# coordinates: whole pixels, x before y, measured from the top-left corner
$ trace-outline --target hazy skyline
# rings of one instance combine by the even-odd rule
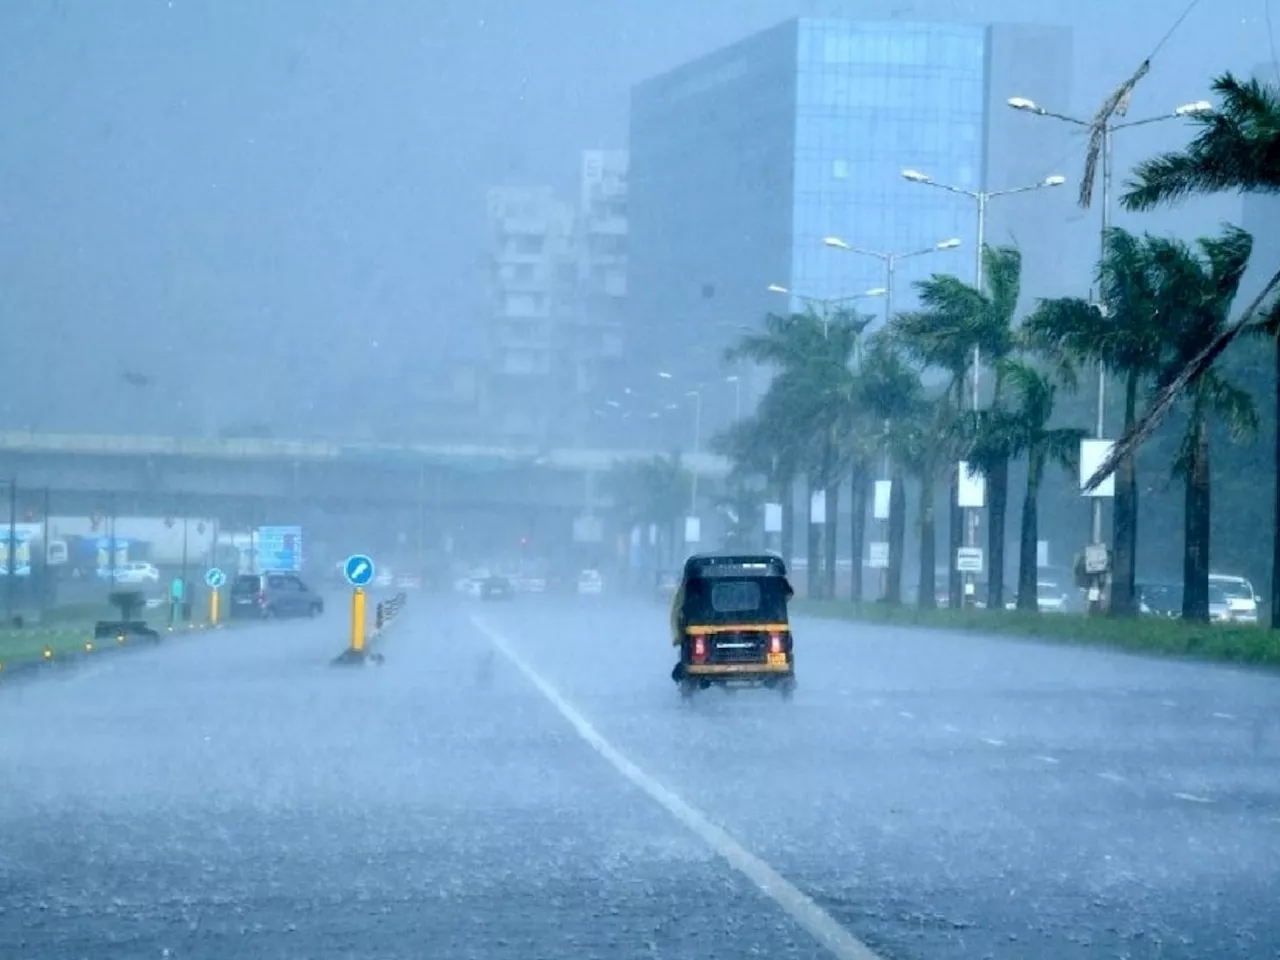
[[[1181,1],[1114,4],[1090,0],[1066,8],[1048,3],[850,3],[761,0],[695,5],[554,0],[524,6],[483,0],[357,2],[141,0],[111,3],[10,3],[0,10],[0,318],[12,339],[0,365],[9,387],[0,406],[11,428],[168,430],[189,422],[211,429],[237,422],[269,422],[279,433],[322,431],[331,411],[359,410],[364,396],[374,416],[392,419],[438,355],[473,348],[482,322],[484,191],[499,181],[544,182],[570,189],[584,147],[626,147],[628,89],[647,77],[794,15],[1055,21],[1075,28],[1076,76],[1074,103],[1050,106],[1086,113],[1147,54],[1186,5]],[[1201,3],[1160,54],[1134,99],[1132,115],[1147,115],[1205,95],[1210,76],[1227,68],[1245,72],[1272,58],[1262,1]],[[1225,201],[1142,218],[1142,229],[1203,229],[1239,208]],[[1118,179],[1136,159],[1180,141],[1186,133],[1169,124],[1117,140]],[[132,388],[121,376],[132,369],[155,377],[154,388]],[[1065,174],[1078,178],[1079,155],[1064,158]]]

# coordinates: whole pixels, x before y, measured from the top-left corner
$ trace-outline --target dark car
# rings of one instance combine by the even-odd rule
[[[513,599],[515,591],[511,581],[505,577],[495,575],[483,579],[480,584],[480,599],[485,600],[509,600]]]
[[[239,575],[231,583],[229,616],[234,618],[313,617],[320,615],[324,608],[323,599],[313,591],[294,573],[280,572],[274,573]]]

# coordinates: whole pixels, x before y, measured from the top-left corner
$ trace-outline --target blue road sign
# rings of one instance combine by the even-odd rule
[[[363,587],[372,581],[374,576],[374,564],[371,558],[366,555],[356,554],[348,558],[344,566],[344,574],[348,582],[355,587]]]
[[[220,568],[214,567],[208,569],[205,574],[205,582],[207,586],[213,589],[217,589],[225,583],[226,577],[224,572]]]

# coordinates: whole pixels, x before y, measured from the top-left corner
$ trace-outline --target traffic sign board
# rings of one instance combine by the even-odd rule
[[[207,570],[204,577],[206,585],[212,589],[216,589],[222,586],[226,580],[225,574],[220,568],[212,567]]]
[[[344,566],[344,574],[348,582],[355,587],[364,586],[371,582],[374,576],[374,564],[371,558],[366,555],[356,554],[348,558]]]
[[[982,548],[972,547],[960,547],[957,552],[957,562],[956,567],[960,572],[969,573],[982,573],[984,556]]]

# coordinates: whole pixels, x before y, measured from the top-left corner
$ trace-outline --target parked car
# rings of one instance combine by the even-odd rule
[[[1257,624],[1259,617],[1258,605],[1261,599],[1248,579],[1238,576],[1210,573],[1209,578],[1211,593],[1215,586],[1220,588],[1226,599],[1232,622],[1244,624]]]
[[[160,578],[160,572],[154,564],[142,561],[131,561],[116,565],[114,573],[110,567],[99,568],[98,576],[103,579],[114,579],[115,584],[124,585],[144,585],[158,583]]]
[[[591,569],[581,571],[578,580],[578,594],[589,594],[593,595],[602,593],[603,589],[603,580],[599,571]]]
[[[494,575],[479,581],[479,595],[481,600],[510,600],[514,598],[515,590],[510,580],[506,576]]]
[[[229,616],[235,618],[315,617],[324,612],[323,599],[313,591],[294,573],[273,573],[238,575],[231,584]]]

